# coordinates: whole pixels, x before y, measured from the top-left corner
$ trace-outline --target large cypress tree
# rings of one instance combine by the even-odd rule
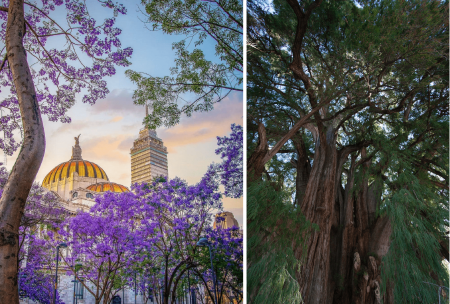
[[[248,171],[249,303],[381,303],[438,303],[438,294],[448,300],[448,289],[438,287],[448,285],[448,185],[448,3],[444,1],[314,1],[276,0],[271,3],[248,1]]]

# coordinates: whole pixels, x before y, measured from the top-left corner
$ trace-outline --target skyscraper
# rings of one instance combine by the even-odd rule
[[[131,182],[134,183],[150,182],[154,178],[158,176],[168,176],[167,148],[163,144],[162,139],[158,138],[155,130],[145,128],[140,130],[139,134],[139,138],[135,140],[130,152],[131,156]]]

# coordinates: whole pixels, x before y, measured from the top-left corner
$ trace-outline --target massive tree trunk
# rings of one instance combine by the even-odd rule
[[[375,218],[375,210],[381,196],[381,187],[376,181],[369,186],[366,174],[369,166],[368,162],[360,163],[363,177],[356,181],[355,176],[356,166],[355,161],[356,155],[352,155],[350,168],[347,174],[347,182],[345,190],[340,187],[341,181],[339,176],[337,186],[341,193],[336,201],[336,211],[340,211],[331,233],[336,242],[330,249],[333,256],[332,261],[331,296],[333,301],[329,303],[380,303],[380,288],[381,284],[380,269],[381,258],[386,254],[389,247],[389,240],[391,233],[390,221],[385,217]],[[347,157],[344,151],[340,151],[340,164],[344,162]],[[393,303],[389,291],[383,303]],[[365,158],[365,148],[361,148],[361,158]],[[354,187],[357,187],[358,191],[353,193]]]
[[[25,33],[24,6],[23,0],[11,0],[9,4],[6,37],[7,60],[11,69],[21,112],[24,135],[23,145],[4,189],[0,202],[0,304],[19,304],[17,281],[18,235],[20,221],[23,214],[26,200],[33,182],[41,164],[45,150],[45,138],[43,126],[32,77],[27,61],[26,54],[23,44],[23,37]]]
[[[328,283],[330,280],[330,265],[331,252],[330,254],[331,237],[330,233],[334,217],[336,213],[334,209],[336,193],[335,185],[337,162],[337,151],[335,142],[336,138],[334,128],[331,126],[325,130],[326,134],[319,134],[317,129],[313,132],[316,144],[314,161],[307,185],[305,194],[301,203],[301,209],[307,220],[318,225],[319,231],[313,231],[309,237],[306,246],[306,258],[304,261],[304,265],[298,275],[298,280],[300,284],[302,294],[308,303],[330,303],[329,295],[330,293],[330,287]],[[297,255],[305,255],[300,250]]]
[[[365,150],[366,142],[337,149],[336,140],[336,130],[331,123],[323,127],[322,135],[316,126],[306,125],[315,138],[315,153],[311,169],[301,136],[292,138],[299,159],[290,161],[297,167],[296,191],[296,197],[306,219],[319,227],[318,231],[311,231],[305,244],[294,244],[294,251],[297,258],[302,260],[302,266],[297,275],[302,297],[307,304],[331,303],[340,304],[371,304],[380,303],[381,298],[380,291],[381,282],[380,269],[381,258],[388,252],[391,229],[389,220],[385,217],[375,217],[375,210],[381,199],[381,186],[377,181],[369,185],[366,173],[370,164],[368,160],[356,162],[356,153],[360,152],[362,160],[366,159]],[[262,154],[267,153],[267,141],[264,126],[259,125],[260,140],[257,148],[250,158],[248,172],[258,172],[259,176],[253,175],[253,179],[261,178],[263,167]],[[393,303],[392,291],[389,287],[383,303]],[[364,177],[355,181],[355,173],[358,167]],[[341,176],[344,172],[347,176],[347,183],[343,188]],[[344,164],[350,157],[351,161],[350,169],[344,170]]]

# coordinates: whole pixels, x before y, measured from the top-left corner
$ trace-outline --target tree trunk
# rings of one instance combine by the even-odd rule
[[[33,182],[41,164],[45,150],[45,135],[32,77],[26,58],[26,52],[23,45],[23,37],[25,33],[24,7],[23,0],[11,0],[9,5],[6,35],[6,41],[7,59],[12,72],[21,114],[24,133],[24,140],[21,149],[3,192],[0,202],[0,304],[19,304],[17,280],[18,231],[26,200]]]
[[[302,138],[303,132],[297,137],[293,137],[292,140],[294,144],[297,154],[297,160],[291,162],[295,167],[297,171],[296,176],[296,193],[295,204],[300,204],[303,200],[306,189],[311,171],[311,166],[308,157],[305,145]]]
[[[315,140],[316,144],[314,161],[304,196],[300,206],[303,213],[308,221],[318,225],[319,231],[313,231],[307,240],[306,247],[306,252],[296,251],[298,258],[305,257],[303,265],[297,277],[300,285],[302,295],[307,303],[330,303],[330,257],[331,259],[330,248],[331,243],[330,234],[331,228],[333,221],[336,194],[335,187],[337,160],[337,151],[335,143],[336,139],[334,130],[331,126],[325,130],[326,134],[322,134],[316,133]]]
[[[298,278],[303,298],[307,304],[331,303],[336,304],[379,304],[381,299],[380,291],[381,281],[380,270],[381,258],[387,253],[391,231],[390,222],[386,217],[374,219],[374,211],[381,195],[376,183],[369,187],[367,177],[355,182],[355,157],[352,156],[351,168],[348,173],[346,188],[342,189],[340,176],[343,164],[349,154],[336,150],[334,132],[330,127],[325,135],[326,142],[322,143],[316,140],[315,158],[304,198],[301,205],[302,211],[308,220],[319,226],[319,231],[312,232],[307,243],[307,250],[303,266],[298,274]],[[384,303],[389,304],[393,303],[391,297],[386,296]],[[363,177],[368,168],[368,164],[362,164]],[[298,259],[305,255],[301,251],[297,251]],[[358,191],[353,192],[356,182]]]
[[[248,161],[247,170],[248,181],[251,182],[260,178],[261,175],[264,171],[264,166],[265,164],[264,159],[268,152],[268,146],[265,127],[263,123],[258,123],[258,144],[256,149],[254,153],[253,152]]]
[[[375,181],[369,186],[366,174],[370,163],[356,163],[356,155],[352,155],[350,169],[346,171],[347,183],[343,189],[341,176],[344,164],[352,152],[361,151],[361,159],[366,158],[364,144],[345,147],[340,150],[336,148],[336,132],[332,124],[323,127],[322,135],[316,126],[308,126],[314,137],[315,143],[315,154],[311,169],[301,137],[292,138],[299,158],[292,162],[298,170],[296,184],[297,196],[302,212],[307,220],[319,227],[319,231],[312,231],[305,244],[294,244],[294,252],[303,265],[297,275],[302,297],[306,304],[332,303],[337,304],[371,304],[380,303],[381,297],[380,293],[381,281],[380,271],[381,259],[388,251],[391,232],[390,221],[385,217],[375,217],[376,208],[381,198],[381,184]],[[260,126],[259,130],[264,130],[264,136],[254,154],[249,159],[258,161],[258,154],[262,154],[267,141],[264,128]],[[388,288],[387,293],[384,297],[384,303],[393,304],[392,288]],[[249,166],[264,167],[264,163],[256,161],[249,162]],[[355,180],[356,169],[362,171],[362,178]],[[259,168],[249,167],[247,172],[261,172]],[[260,174],[253,179],[262,178]]]
[[[355,156],[352,156],[351,166],[347,177],[347,183],[343,195],[344,199],[339,203],[344,204],[335,210],[341,210],[338,226],[333,231],[333,238],[337,240],[335,246],[331,248],[333,273],[331,284],[333,290],[331,294],[333,300],[329,303],[364,304],[380,303],[381,299],[380,291],[381,281],[380,271],[381,259],[388,251],[391,232],[390,221],[385,217],[375,218],[376,205],[380,202],[381,193],[378,182],[372,183],[369,188],[367,174],[369,163],[362,163],[362,177],[359,181],[355,181]],[[393,303],[391,297],[386,296],[384,303]],[[358,193],[351,192],[357,183]],[[364,147],[361,151],[362,158],[366,157]]]

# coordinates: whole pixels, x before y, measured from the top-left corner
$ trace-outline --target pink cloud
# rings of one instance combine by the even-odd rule
[[[168,148],[169,153],[176,153],[176,148],[186,145],[209,141],[219,136],[224,136],[230,132],[230,124],[235,123],[242,125],[243,119],[243,106],[241,94],[233,94],[214,106],[214,110],[209,112],[198,112],[189,117],[182,118],[180,124],[174,127],[168,129],[158,130],[158,136],[163,139],[164,143]]]
[[[105,113],[109,113],[117,115],[117,113],[126,114],[132,114],[144,116],[145,112],[144,106],[134,105],[132,98],[132,91],[123,89],[123,90],[114,89],[105,99],[100,100],[94,105],[90,108],[90,112],[94,114]]]

